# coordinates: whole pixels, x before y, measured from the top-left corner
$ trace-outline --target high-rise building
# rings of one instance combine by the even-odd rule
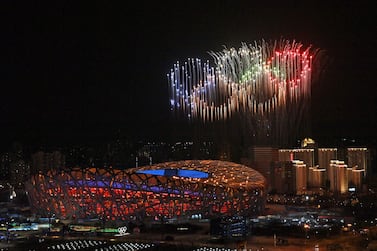
[[[154,163],[160,163],[166,161],[168,158],[168,152],[169,146],[167,143],[163,142],[147,142],[142,145],[139,148],[136,154],[138,158],[138,165],[140,166],[147,165],[151,165]],[[188,152],[192,149],[192,142],[182,142],[180,145],[181,150]],[[187,159],[187,156],[184,157],[180,159]],[[178,151],[178,148],[174,149]]]
[[[296,177],[296,189],[295,189],[297,194],[304,194],[307,190],[307,185],[308,181],[307,177],[308,177],[307,167],[305,163],[303,161],[299,160],[293,160],[293,168],[295,169]]]
[[[292,194],[296,193],[296,173],[293,167],[293,163],[290,161],[277,161],[272,163],[271,168],[271,180],[270,189],[277,192],[277,193],[284,194]]]
[[[23,151],[22,145],[16,142],[12,146],[12,151],[2,154],[1,158],[0,169],[0,181],[7,183],[12,187],[16,189],[23,188],[24,186],[24,182],[30,178],[30,164],[24,160]]]
[[[39,172],[45,173],[50,170],[57,170],[61,169],[65,167],[65,155],[63,154],[59,151],[47,152],[39,151],[33,154],[32,155],[32,159],[31,174],[35,174]]]
[[[252,168],[253,168],[262,174],[266,179],[268,184],[271,184],[271,176],[270,171],[271,163],[275,161],[278,161],[278,150],[277,148],[269,147],[251,147],[249,153],[251,162],[250,164]],[[269,190],[272,187],[268,187]]]
[[[368,160],[368,149],[366,148],[347,148],[347,163],[349,167],[356,167],[356,169],[358,169],[365,170],[363,174],[365,175],[367,174],[368,164],[367,166]]]
[[[338,159],[337,156],[337,148],[318,148],[318,164],[319,168],[323,168],[326,170],[324,179],[326,180],[324,181],[328,180],[328,176],[330,165],[331,160],[335,160]]]
[[[312,148],[303,148],[299,149],[279,149],[279,161],[285,161],[302,160],[306,166],[310,167],[314,166],[314,149]]]
[[[30,178],[30,165],[20,158],[19,160],[14,161],[10,164],[9,177],[9,183],[15,188],[23,188],[24,184],[24,182]]]
[[[348,185],[350,188],[354,188],[357,192],[358,191],[362,190],[363,180],[363,178],[365,171],[364,169],[358,169],[358,168],[354,166],[355,167],[348,167]]]
[[[291,149],[278,149],[278,161],[271,166],[271,185],[270,189],[275,189],[278,193],[287,191],[284,187],[284,182],[288,182],[285,178],[288,168],[283,168],[282,162],[293,162],[293,166],[295,174],[295,182],[291,181],[294,184],[296,193],[301,193],[307,189],[314,192],[323,188],[327,189],[337,194],[347,193],[349,188],[355,189],[360,192],[363,188],[365,178],[369,165],[370,157],[368,148],[358,148],[313,148]]]
[[[332,160],[330,163],[330,167],[329,171],[328,176],[330,183],[330,191],[331,191],[337,194],[339,193],[342,194],[347,192],[348,190],[348,173],[347,166],[344,161],[336,160]]]
[[[329,169],[330,165],[330,161],[333,160],[337,159],[337,148],[319,148],[318,151],[318,164],[320,168],[324,168],[327,170]]]
[[[8,181],[10,173],[10,167],[12,159],[9,153],[7,152],[8,153],[4,153],[1,155],[0,172],[0,180],[3,181]]]
[[[323,188],[325,185],[325,181],[326,169],[322,168],[318,167],[320,166],[317,166],[313,167],[309,167],[308,171],[309,173],[308,183],[308,187],[311,189]]]

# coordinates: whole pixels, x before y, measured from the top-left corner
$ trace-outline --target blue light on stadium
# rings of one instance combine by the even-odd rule
[[[173,176],[187,178],[200,178],[202,179],[210,177],[208,173],[194,170],[174,169],[159,169],[157,170],[142,170],[135,172],[137,173],[153,175],[162,176],[166,176],[171,177]]]

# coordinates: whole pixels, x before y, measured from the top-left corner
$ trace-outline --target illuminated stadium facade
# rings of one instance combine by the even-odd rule
[[[149,217],[154,218],[162,216],[166,218],[181,217],[188,217],[199,214],[206,218],[215,216],[236,215],[258,215],[264,207],[265,179],[260,173],[248,167],[230,162],[207,160],[191,160],[187,161],[170,162],[124,170],[86,168],[88,169],[73,169],[62,172],[51,171],[45,175],[40,174],[33,176],[27,187],[30,200],[35,212],[42,215],[49,215],[54,214],[60,218],[69,219],[102,218],[109,220],[121,220],[136,219],[143,220]]]

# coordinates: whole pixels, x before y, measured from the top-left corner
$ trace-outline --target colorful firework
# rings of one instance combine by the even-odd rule
[[[168,75],[171,109],[177,114],[185,114],[190,120],[197,119],[206,122],[213,122],[219,120],[229,120],[236,116],[243,118],[248,125],[248,134],[256,138],[254,143],[267,143],[284,144],[291,137],[295,137],[306,123],[311,93],[311,72],[313,55],[310,47],[304,48],[301,43],[282,40],[271,43],[263,41],[252,44],[243,44],[238,50],[234,48],[226,49],[220,52],[209,52],[215,62],[215,67],[210,66],[209,61],[203,63],[200,59],[188,59],[182,66],[178,61]]]

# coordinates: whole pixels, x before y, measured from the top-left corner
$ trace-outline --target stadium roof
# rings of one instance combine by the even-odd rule
[[[234,163],[225,161],[213,160],[185,160],[183,161],[167,162],[153,165],[136,168],[133,168],[126,171],[129,173],[142,173],[148,175],[154,175],[189,179],[193,181],[207,183],[210,185],[235,188],[242,188],[246,189],[265,186],[265,178],[260,173],[253,169],[244,165]],[[155,171],[157,170],[162,170],[159,172]],[[186,171],[192,171],[191,173]]]

